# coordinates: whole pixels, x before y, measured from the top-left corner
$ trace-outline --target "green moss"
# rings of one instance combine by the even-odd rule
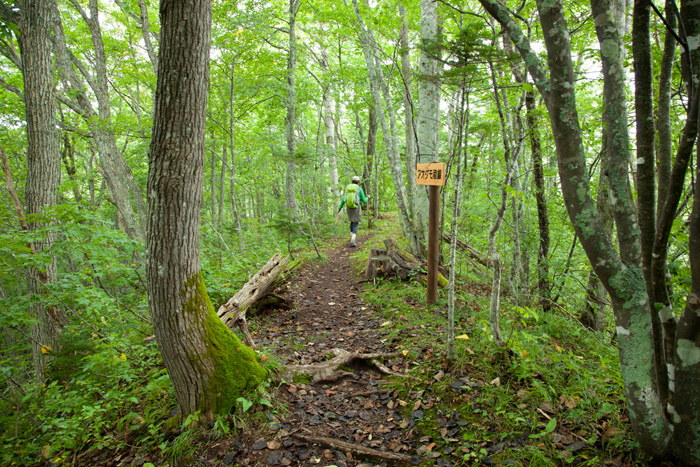
[[[202,355],[188,355],[191,360],[203,360],[202,364],[206,365],[210,371],[205,395],[202,399],[201,413],[211,413],[224,414],[229,412],[243,392],[254,388],[262,382],[268,373],[259,363],[259,360],[253,350],[241,343],[237,336],[229,330],[217,315],[209,299],[201,272],[190,279],[185,286],[185,297],[183,308],[185,312],[199,315],[197,321],[202,323],[205,336],[206,353]]]

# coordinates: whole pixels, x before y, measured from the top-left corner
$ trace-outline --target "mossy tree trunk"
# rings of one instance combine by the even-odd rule
[[[200,411],[199,421],[206,424],[218,413],[228,413],[241,391],[257,386],[265,376],[265,370],[259,366],[253,351],[241,344],[237,337],[226,328],[213,309],[201,275],[199,251],[199,219],[202,202],[204,162],[205,114],[208,83],[208,65],[212,12],[212,0],[162,0],[160,9],[162,25],[153,135],[150,147],[148,184],[149,216],[147,227],[147,280],[150,310],[156,339],[173,384],[182,416]]]
[[[615,6],[611,0],[592,0],[592,10],[600,46],[604,77],[605,117],[608,128],[607,142],[609,153],[608,172],[619,251],[615,248],[592,199],[580,125],[576,107],[575,83],[568,28],[561,1],[538,0],[537,5],[547,52],[549,79],[527,40],[502,4],[494,0],[479,0],[489,13],[503,25],[526,62],[529,71],[546,102],[555,141],[563,195],[570,219],[593,268],[610,295],[615,318],[619,353],[630,421],[638,441],[646,454],[660,460],[673,460],[679,465],[700,466],[700,392],[697,382],[700,377],[700,199],[695,198],[691,217],[689,246],[692,284],[670,352],[665,358],[651,324],[655,311],[643,267],[643,236],[640,229],[636,205],[630,194],[628,166],[630,156],[621,39],[614,17]],[[666,246],[673,217],[678,205],[676,192],[683,189],[687,159],[695,146],[698,123],[698,91],[690,94],[687,123],[676,156],[664,205],[657,223],[652,262],[661,256],[655,253]],[[681,15],[688,38],[697,38],[700,32],[700,9],[697,0],[683,3]],[[662,364],[669,367],[668,388],[660,388],[657,369]],[[642,2],[636,2],[634,21],[648,21]],[[674,389],[680,404],[674,407],[666,389]],[[697,69],[686,72],[686,79],[692,82]],[[700,48],[695,42],[689,53],[698,55]],[[661,321],[673,313],[663,307]]]

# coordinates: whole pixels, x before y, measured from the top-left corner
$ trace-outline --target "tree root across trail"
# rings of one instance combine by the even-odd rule
[[[413,428],[419,415],[408,417],[400,410],[409,403],[399,399],[388,383],[387,374],[409,383],[413,379],[406,376],[411,363],[388,342],[384,324],[361,299],[362,276],[354,272],[350,265],[350,255],[358,251],[345,245],[330,252],[326,263],[306,263],[289,282],[285,294],[286,301],[294,303],[291,308],[265,312],[257,319],[261,323],[251,335],[257,346],[271,351],[285,363],[281,377],[285,380],[271,397],[286,404],[286,410],[277,413],[267,412],[268,425],[237,439],[225,440],[212,447],[206,456],[217,465],[261,465],[328,466],[410,465],[419,461],[415,451],[420,441],[413,438]],[[357,243],[361,247],[367,237],[360,237]]]

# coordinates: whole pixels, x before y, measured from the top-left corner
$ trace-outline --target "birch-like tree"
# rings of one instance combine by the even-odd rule
[[[693,58],[684,63],[689,90],[688,113],[670,178],[669,189],[660,218],[656,222],[653,248],[648,255],[648,235],[640,229],[638,204],[653,202],[644,197],[635,202],[631,197],[628,164],[630,159],[625,78],[622,60],[622,42],[613,12],[620,7],[610,0],[592,0],[591,5],[599,42],[603,74],[609,158],[607,167],[617,236],[617,249],[604,226],[591,195],[586,159],[576,101],[576,86],[568,27],[563,5],[560,1],[537,2],[546,49],[549,76],[527,39],[503,4],[495,0],[480,0],[481,4],[508,32],[523,58],[547,106],[555,142],[562,192],[570,219],[593,268],[610,295],[614,314],[621,369],[631,423],[638,441],[647,454],[658,459],[671,459],[683,465],[700,465],[700,342],[700,197],[695,197],[690,217],[689,256],[693,284],[678,319],[669,305],[665,305],[663,297],[653,292],[656,288],[666,294],[665,274],[654,275],[654,262],[661,262],[658,271],[665,271],[668,239],[686,176],[689,158],[695,147],[698,125],[699,92],[694,89],[698,78],[698,68],[688,67],[688,63],[696,64],[700,50],[696,42],[688,51]],[[634,43],[644,55],[648,37],[649,3],[636,1],[633,15]],[[684,2],[680,17],[689,38],[700,35],[700,1]],[[645,80],[649,69],[641,61],[634,66],[639,80]],[[637,158],[648,165],[654,160],[652,154],[638,153]],[[643,133],[649,114],[643,114],[644,123],[637,120]],[[650,256],[652,264],[650,273],[644,263]],[[650,213],[645,205],[639,212]],[[637,92],[650,92],[641,88]]]

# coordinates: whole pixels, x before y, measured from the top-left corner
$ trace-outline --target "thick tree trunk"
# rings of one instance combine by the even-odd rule
[[[51,56],[51,3],[40,0],[26,0],[20,12],[20,48],[22,60],[28,143],[27,147],[26,212],[29,216],[45,214],[45,210],[54,206],[57,200],[57,192],[60,175],[60,158],[56,118],[55,98],[53,88],[53,70]],[[37,381],[43,381],[46,375],[48,355],[57,350],[59,332],[64,322],[63,312],[56,307],[46,307],[40,298],[29,307],[30,316],[37,321],[31,325],[33,364]],[[46,295],[45,285],[56,280],[56,267],[55,258],[50,257],[40,269],[30,268],[27,291],[31,296],[42,297]],[[39,253],[52,246],[56,236],[48,232],[42,239],[33,242],[33,252]],[[51,223],[49,219],[29,221],[28,226],[30,231],[41,230]]]
[[[156,96],[156,108],[153,133],[149,154],[148,198],[149,202],[147,284],[153,328],[183,416],[200,411],[199,420],[203,424],[213,421],[215,414],[229,412],[242,391],[257,386],[265,376],[265,370],[259,366],[253,351],[242,344],[218,317],[211,304],[201,275],[199,249],[199,224],[202,199],[204,168],[205,113],[208,83],[208,64],[212,11],[211,0],[162,0],[161,5],[162,35]]]

